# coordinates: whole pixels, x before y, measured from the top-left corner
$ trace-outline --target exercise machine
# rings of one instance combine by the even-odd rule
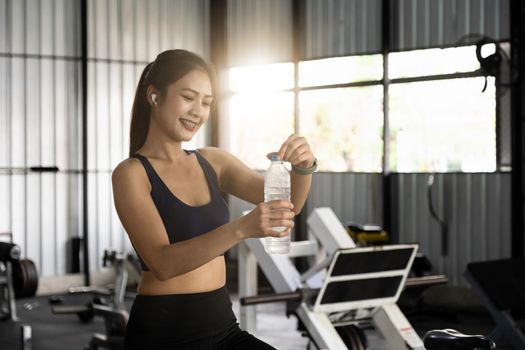
[[[126,290],[128,275],[125,264],[126,259],[123,254],[112,251],[111,252],[105,251],[103,260],[106,267],[110,263],[116,271],[115,283],[112,298],[112,305],[93,305],[94,315],[104,318],[105,326],[105,333],[95,333],[92,337],[89,343],[84,349],[88,350],[109,349],[114,350],[123,349],[123,344],[126,327],[129,315],[124,305],[124,301]]]
[[[404,349],[407,345],[411,349],[424,349],[421,340],[395,303],[403,288],[411,264],[417,251],[417,245],[393,245],[381,247],[355,248],[337,250],[331,260],[322,285],[318,288],[299,288],[294,296],[292,292],[286,300],[298,304],[293,312],[298,318],[304,331],[319,349],[367,349],[367,340],[359,326],[364,322],[373,324],[384,336],[390,349]],[[260,303],[258,299],[243,298],[241,302],[244,306]],[[281,301],[285,295],[280,294]]]
[[[496,340],[504,337],[512,345],[514,349],[519,350],[525,349],[525,337],[524,332],[525,322],[525,259],[503,259],[491,261],[469,263],[464,274],[473,289],[479,296],[491,315],[496,325],[495,329],[489,334],[489,337]]]
[[[52,307],[53,314],[77,314],[80,320],[86,322],[98,316],[104,318],[105,333],[95,333],[85,348],[90,350],[105,349],[122,349],[125,331],[129,315],[124,303],[126,295],[126,289],[128,277],[128,273],[126,267],[126,261],[130,262],[132,266],[136,266],[133,256],[106,250],[103,257],[103,266],[111,266],[115,271],[115,281],[112,289],[91,286],[70,288],[69,292],[74,294],[81,293],[90,293],[94,295],[93,301],[85,305],[56,305]]]
[[[16,311],[14,286],[13,279],[13,264],[20,261],[20,249],[18,245],[12,243],[0,242],[0,343],[3,348],[23,350],[31,350],[31,340],[32,334],[30,326],[22,323],[18,319]]]
[[[298,318],[301,327],[318,349],[366,349],[366,341],[359,327],[360,322],[370,322],[382,333],[392,349],[424,349],[423,342],[395,303],[405,285],[410,268],[418,249],[417,244],[367,247],[357,248],[344,227],[330,208],[316,208],[307,219],[310,240],[301,242],[293,242],[289,255],[269,255],[265,253],[262,239],[247,239],[241,246],[239,257],[239,280],[241,303],[240,323],[243,328],[249,330],[255,330],[255,312],[254,305],[262,300],[246,298],[250,295],[256,294],[256,267],[258,263],[280,300],[296,304],[291,312]],[[311,268],[301,275],[290,260],[294,257],[309,257],[312,263]],[[268,297],[265,302],[270,302],[276,299]]]

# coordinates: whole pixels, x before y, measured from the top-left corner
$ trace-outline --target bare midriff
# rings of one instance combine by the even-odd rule
[[[219,256],[202,266],[192,271],[172,278],[165,281],[158,280],[151,271],[143,271],[142,276],[138,288],[138,293],[142,295],[158,295],[181,294],[195,293],[211,291],[218,289],[224,286],[226,281],[226,274],[225,261],[223,256]]]

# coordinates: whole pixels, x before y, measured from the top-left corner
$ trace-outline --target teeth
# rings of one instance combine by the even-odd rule
[[[196,123],[185,119],[181,119],[181,122],[187,127],[193,129],[196,125]]]

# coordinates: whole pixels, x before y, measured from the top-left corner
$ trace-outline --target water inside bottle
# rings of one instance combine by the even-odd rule
[[[284,237],[279,238],[271,237],[266,237],[265,240],[264,245],[265,251],[269,254],[285,254],[289,253],[290,249],[290,237],[289,235]]]
[[[264,201],[266,202],[274,200],[290,200],[290,188],[276,187],[265,187],[265,191],[264,192],[265,196]],[[282,232],[287,228],[285,227],[272,227],[273,231],[278,232]]]
[[[289,235],[280,238],[274,237],[266,237],[264,243],[265,251],[269,254],[285,254],[289,253],[290,249],[290,236]],[[265,186],[265,202],[276,200],[290,200],[290,187],[273,187]],[[272,230],[276,232],[282,232],[286,230],[286,227],[278,226],[280,227],[273,227]]]

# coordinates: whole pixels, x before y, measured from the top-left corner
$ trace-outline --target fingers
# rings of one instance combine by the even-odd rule
[[[309,163],[313,163],[315,158],[306,139],[307,138],[293,134],[292,133],[282,145],[278,152],[278,156],[282,159],[289,162],[293,165],[304,164]]]
[[[268,229],[266,230],[266,234],[276,237],[280,237],[285,236],[290,233],[291,229],[295,226],[294,218],[295,216],[293,212],[289,211],[282,211],[280,212],[272,212],[268,218],[267,225]]]
[[[284,200],[274,200],[268,202],[259,204],[260,215],[259,222],[260,231],[264,236],[279,237],[283,237],[289,234],[294,225],[295,213],[292,211],[294,206],[290,201]]]
[[[270,220],[269,223],[268,223],[271,228],[282,228],[280,229],[273,230],[278,232],[283,230],[283,228],[286,229],[292,229],[294,226],[294,221],[292,220]]]
[[[272,201],[267,203],[267,207],[263,214],[264,217],[268,222],[271,227],[278,227],[282,226],[287,227],[293,227],[294,224],[295,214],[292,210],[294,205],[288,201]]]
[[[304,145],[308,145],[305,138],[296,135],[292,135],[287,141],[287,146],[285,151],[283,155],[283,158],[288,161],[290,161],[291,157],[297,150],[299,148]]]
[[[291,142],[297,138],[298,136],[292,133],[282,145],[278,152],[277,152],[279,156],[282,159],[287,160],[287,158],[285,158],[285,155]]]
[[[287,236],[291,233],[291,228],[289,228],[281,232],[274,231],[274,230],[270,228],[266,233],[266,236],[269,236],[279,238]]]
[[[294,220],[295,216],[294,212],[290,210],[285,210],[287,211],[270,211],[267,215],[268,219],[273,221],[286,220]]]
[[[268,202],[264,203],[268,208],[270,210],[279,210],[286,209],[293,210],[294,206],[292,202],[291,201],[283,200],[273,200]]]
[[[291,164],[296,165],[300,163],[309,159],[310,157],[310,147],[306,144],[304,144],[295,149],[293,153],[292,153],[288,156],[288,160]]]
[[[263,231],[265,236],[281,237],[290,234],[291,231],[293,227],[293,222],[283,222],[279,223],[271,223],[265,227]]]

